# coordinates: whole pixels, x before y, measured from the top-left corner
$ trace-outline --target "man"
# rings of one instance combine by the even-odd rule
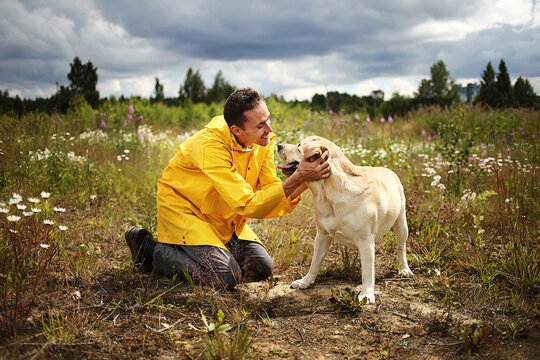
[[[263,245],[247,224],[248,218],[264,218],[280,216],[293,210],[300,199],[300,193],[306,189],[305,182],[323,179],[330,175],[330,164],[320,159],[313,162],[302,161],[295,172],[283,182],[276,176],[274,160],[274,136],[270,121],[270,114],[262,96],[251,88],[237,89],[230,95],[224,104],[224,115],[215,117],[208,125],[179,146],[176,154],[169,162],[157,184],[158,242],[144,229],[133,227],[127,230],[125,236],[135,264],[139,264],[146,270],[156,269],[159,273],[169,276],[177,274],[181,277],[191,276],[195,281],[230,289],[240,282],[264,280],[272,274],[273,262]]]

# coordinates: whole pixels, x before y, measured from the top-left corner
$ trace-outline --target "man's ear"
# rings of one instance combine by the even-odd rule
[[[240,135],[241,133],[241,128],[236,125],[231,125],[230,128],[231,132],[236,136]]]

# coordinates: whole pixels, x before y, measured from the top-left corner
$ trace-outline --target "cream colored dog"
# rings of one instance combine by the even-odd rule
[[[319,137],[313,136],[307,138],[296,145],[278,145],[278,154],[287,165],[278,166],[286,176],[292,174],[298,164],[303,158],[313,161],[328,150],[331,167],[331,174],[328,178],[307,183],[314,196],[317,233],[314,244],[313,258],[307,275],[291,284],[292,289],[305,289],[313,283],[321,267],[332,239],[352,249],[358,249],[360,255],[362,275],[362,289],[358,299],[366,298],[368,303],[375,303],[374,285],[375,281],[374,266],[375,244],[392,228],[398,240],[397,255],[400,275],[413,275],[407,264],[406,253],[406,242],[408,235],[405,209],[406,205],[403,187],[397,175],[391,170],[380,167],[363,167],[353,165],[345,156],[339,147],[329,140]]]

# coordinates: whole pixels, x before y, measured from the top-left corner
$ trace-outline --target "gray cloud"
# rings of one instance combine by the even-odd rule
[[[222,69],[226,78],[235,85],[257,85],[263,93],[294,93],[294,89],[316,88],[326,84],[331,88],[346,87],[371,79],[416,77],[429,76],[429,67],[440,58],[444,60],[454,78],[478,78],[489,60],[496,66],[503,57],[512,76],[539,78],[540,58],[537,51],[539,34],[536,3],[531,1],[494,0],[488,4],[481,0],[442,2],[422,1],[321,1],[184,1],[64,0],[56,2],[1,0],[2,8],[0,20],[0,89],[7,88],[28,97],[54,92],[56,82],[67,83],[66,75],[71,61],[77,55],[84,61],[91,60],[98,69],[101,94],[150,95],[154,76],[159,76],[169,97],[176,93],[189,65],[200,70],[208,86],[217,71]]]

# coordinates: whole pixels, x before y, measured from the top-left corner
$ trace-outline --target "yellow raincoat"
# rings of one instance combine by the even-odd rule
[[[183,245],[211,245],[225,248],[225,244],[230,240],[234,231],[241,239],[261,242],[246,223],[249,218],[264,218],[280,216],[293,210],[300,198],[286,199],[281,180],[276,175],[274,160],[274,146],[275,134],[271,134],[271,142],[266,146],[254,145],[252,149],[245,148],[236,141],[223,117],[218,115],[205,127],[179,146],[176,154],[169,162],[157,184],[158,242]]]

